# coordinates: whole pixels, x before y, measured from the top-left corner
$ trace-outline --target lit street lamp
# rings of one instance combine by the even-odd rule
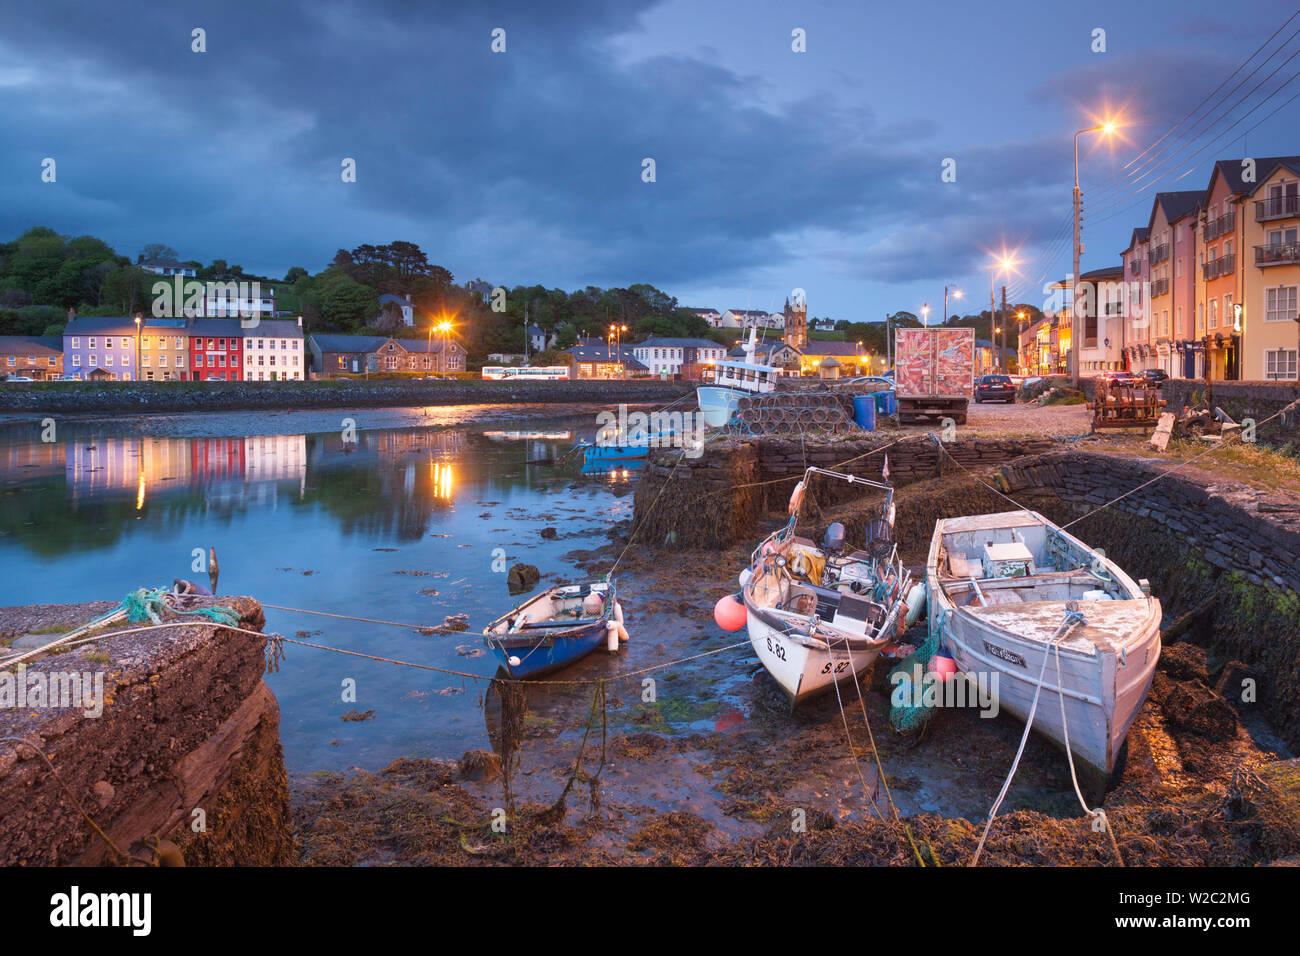
[[[997,323],[997,313],[994,295],[994,279],[995,273],[1009,273],[1016,263],[1012,257],[1006,254],[1004,249],[1003,256],[989,266],[990,284],[990,317],[991,327]],[[1005,365],[1005,341],[1003,341],[1000,356],[999,366]],[[996,331],[995,334],[995,346],[996,344]]]
[[[136,330],[135,366],[133,376],[133,380],[140,380],[141,342],[142,314],[137,313],[134,319]]]
[[[1069,361],[1069,370],[1072,388],[1079,389],[1079,375],[1078,356],[1080,341],[1076,328],[1076,310],[1081,251],[1081,194],[1079,180],[1078,139],[1081,134],[1092,132],[1102,132],[1108,136],[1116,130],[1116,125],[1112,120],[1096,126],[1077,131],[1074,135],[1073,235],[1073,246],[1070,317],[1071,327]]]
[[[948,285],[944,285],[944,306],[943,313],[945,326],[948,318],[948,309],[949,289]],[[952,289],[952,297],[956,299],[961,299],[964,293],[959,289]]]

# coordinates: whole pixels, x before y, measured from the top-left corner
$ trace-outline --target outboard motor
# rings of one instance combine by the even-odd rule
[[[827,529],[823,541],[823,549],[829,555],[837,555],[843,552],[846,538],[846,528],[841,522],[832,522]]]
[[[868,524],[866,531],[865,550],[870,556],[878,560],[883,560],[889,557],[893,549],[893,543],[892,527],[889,521],[884,517],[871,520]]]

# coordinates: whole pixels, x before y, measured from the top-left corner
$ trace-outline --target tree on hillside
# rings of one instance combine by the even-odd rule
[[[178,253],[173,247],[160,243],[151,243],[144,246],[137,259],[137,265],[150,261],[169,259],[178,259]]]

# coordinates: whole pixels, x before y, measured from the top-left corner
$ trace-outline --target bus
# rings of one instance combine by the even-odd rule
[[[570,380],[570,366],[565,366],[535,367],[528,366],[512,367],[486,366],[482,368],[482,377],[486,380]]]

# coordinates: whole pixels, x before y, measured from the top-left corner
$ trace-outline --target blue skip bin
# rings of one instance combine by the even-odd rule
[[[857,425],[864,431],[874,431],[876,419],[876,404],[874,395],[861,395],[853,397],[854,419]]]
[[[891,389],[874,393],[876,412],[879,415],[891,416],[895,413],[895,392]]]

